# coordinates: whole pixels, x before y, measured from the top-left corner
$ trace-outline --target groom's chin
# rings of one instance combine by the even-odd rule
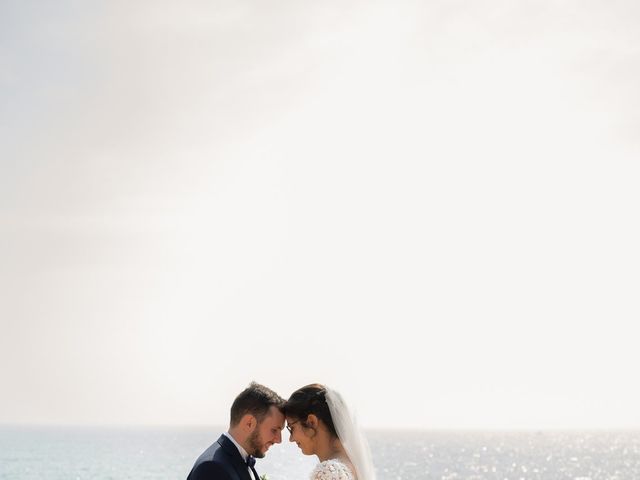
[[[254,452],[252,455],[256,458],[264,458],[271,445],[267,446],[259,447],[254,448]]]

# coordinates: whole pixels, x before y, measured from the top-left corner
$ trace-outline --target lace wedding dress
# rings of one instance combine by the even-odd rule
[[[347,465],[335,459],[330,459],[317,465],[310,476],[311,480],[355,480],[353,473]]]

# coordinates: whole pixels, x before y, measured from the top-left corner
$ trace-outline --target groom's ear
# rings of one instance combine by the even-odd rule
[[[249,414],[245,414],[242,418],[240,422],[240,424],[245,430],[250,432],[254,430],[255,426],[257,426],[257,420],[254,415]]]

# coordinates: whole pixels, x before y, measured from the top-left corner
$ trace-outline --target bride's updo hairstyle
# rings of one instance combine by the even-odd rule
[[[308,416],[312,414],[324,423],[332,437],[338,437],[326,398],[326,387],[320,384],[310,384],[295,391],[286,402],[284,406],[284,414],[299,421],[307,428],[312,428],[307,422]]]

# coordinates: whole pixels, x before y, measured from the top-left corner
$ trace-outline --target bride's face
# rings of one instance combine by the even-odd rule
[[[312,438],[308,434],[301,421],[298,419],[287,417],[287,426],[290,431],[290,442],[295,442],[304,455],[311,455],[315,454],[315,451]]]

